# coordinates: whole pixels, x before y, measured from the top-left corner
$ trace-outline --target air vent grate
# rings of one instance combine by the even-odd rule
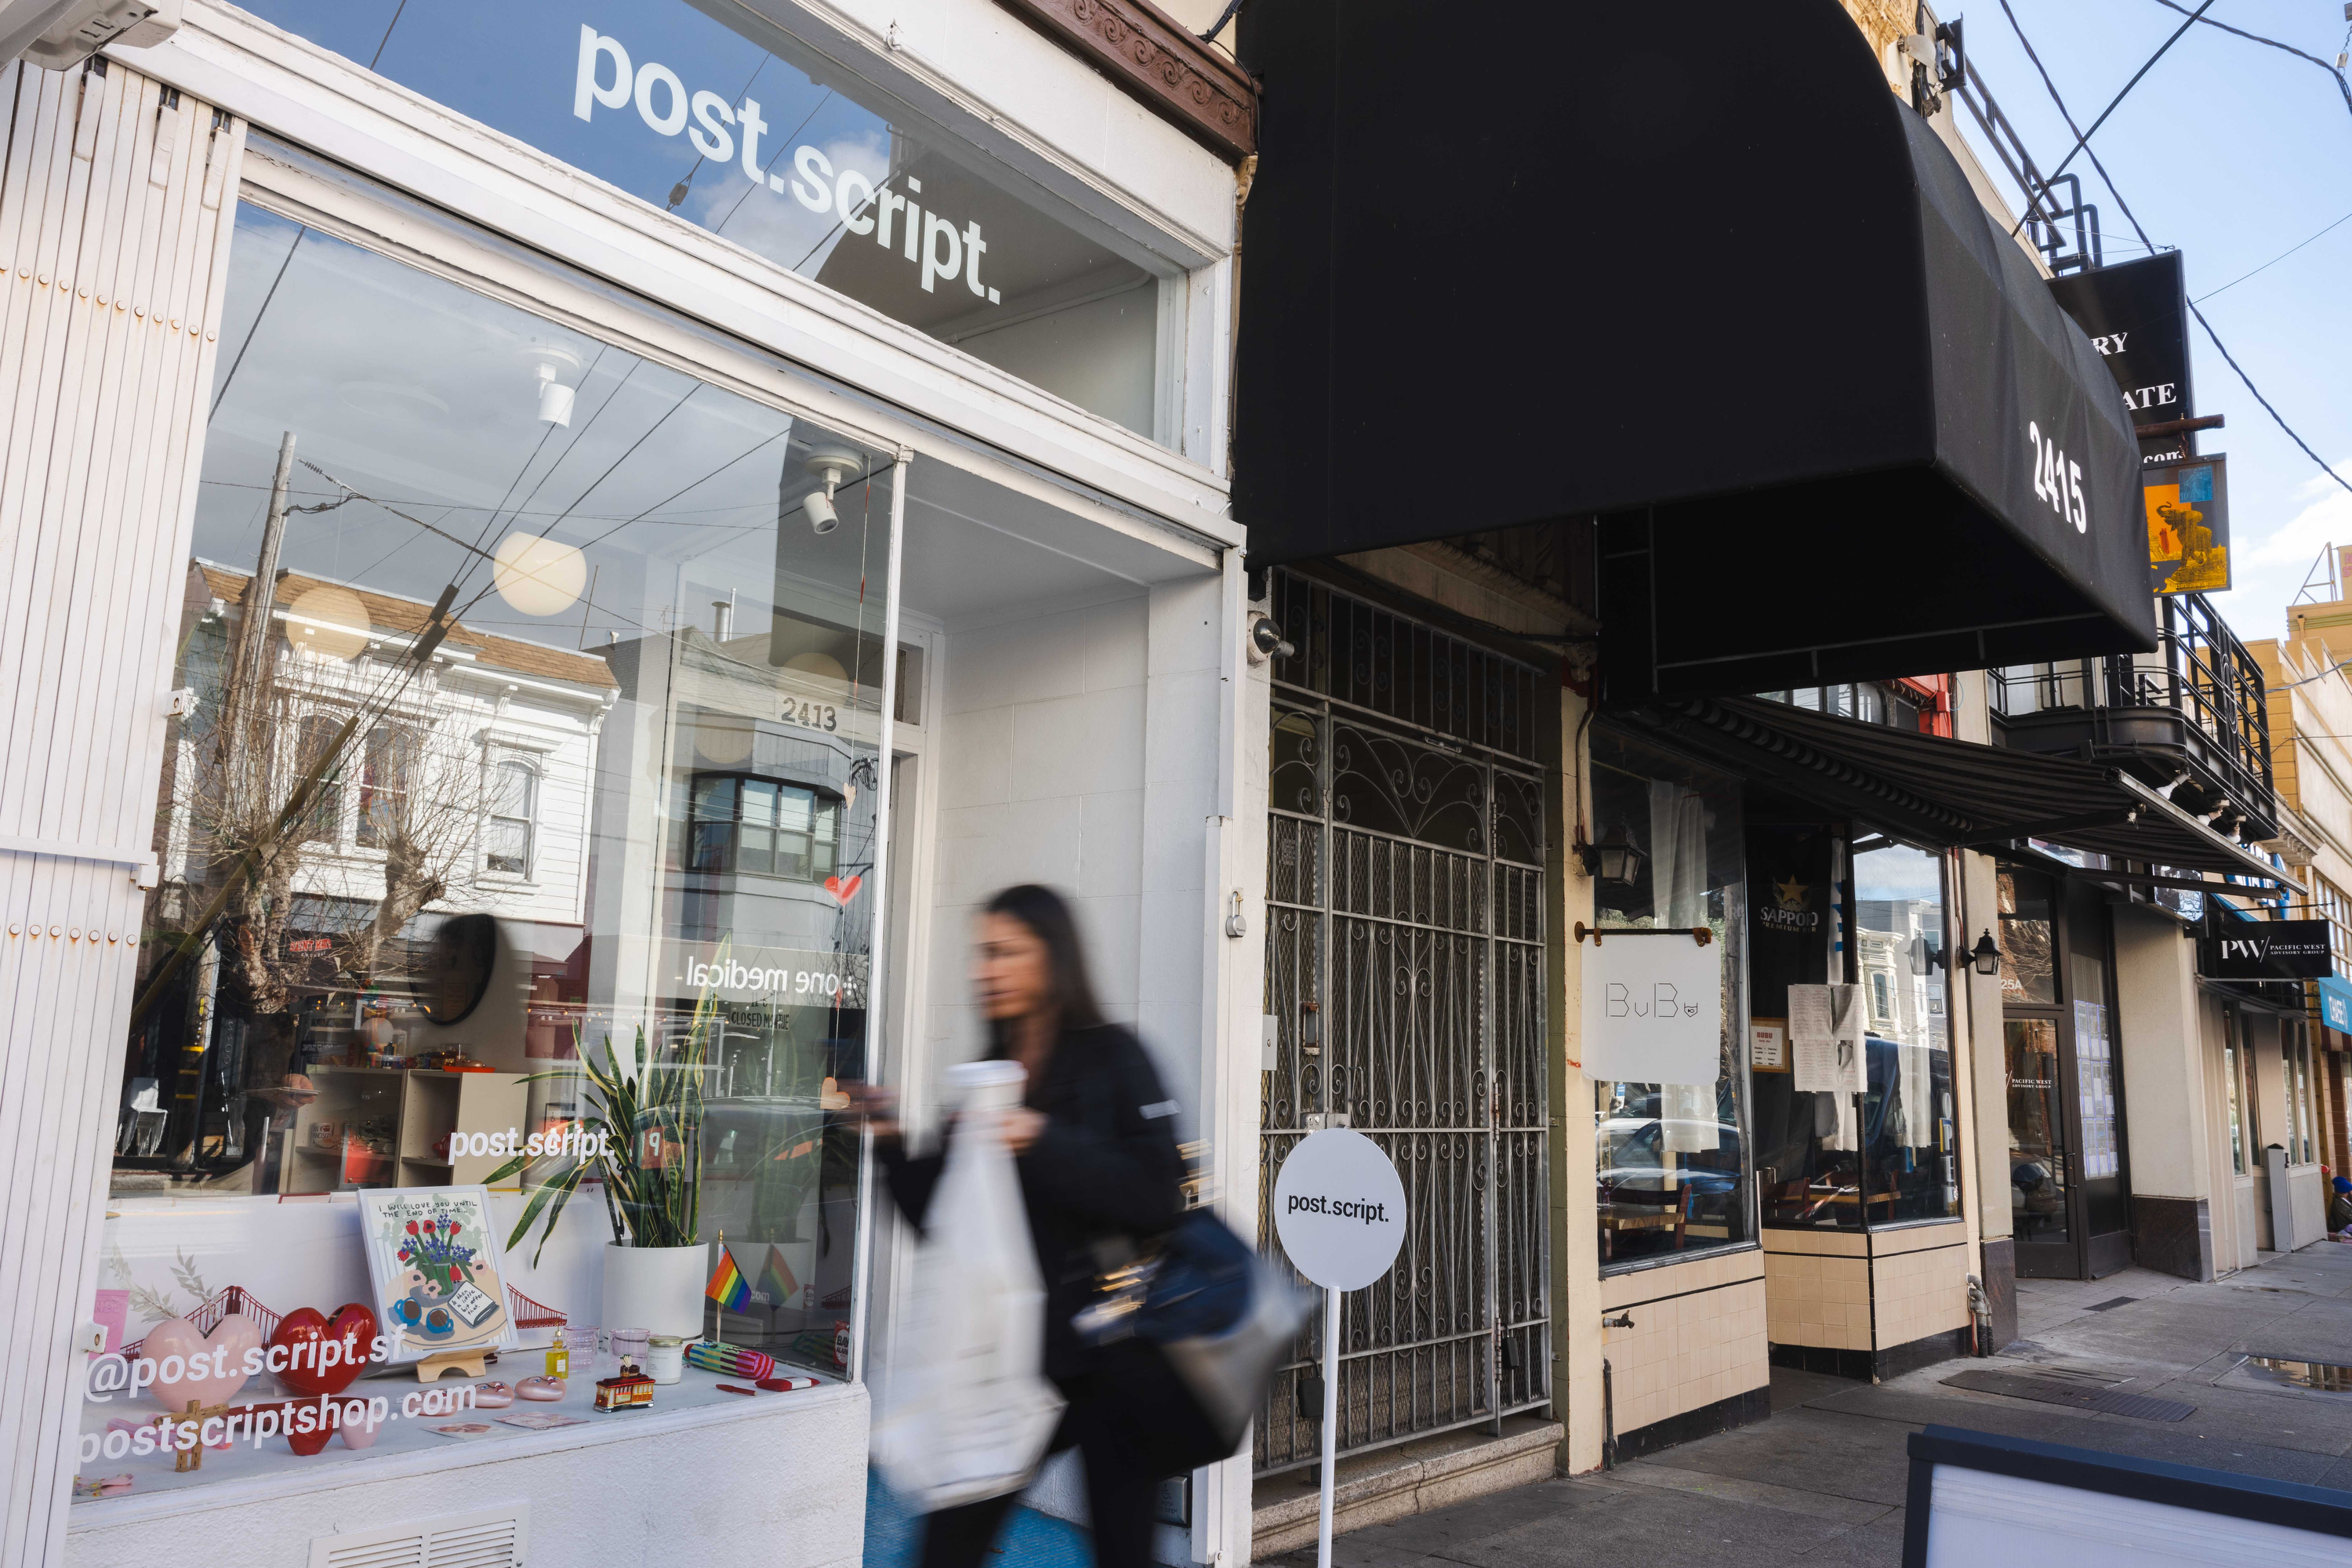
[[[309,1568],[522,1568],[527,1546],[528,1503],[519,1501],[494,1509],[437,1517],[377,1530],[341,1533],[313,1539]]]

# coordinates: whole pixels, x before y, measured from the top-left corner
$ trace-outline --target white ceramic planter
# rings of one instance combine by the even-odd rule
[[[675,1247],[630,1247],[606,1244],[601,1308],[603,1327],[643,1329],[648,1332],[700,1338],[709,1248],[702,1245]]]

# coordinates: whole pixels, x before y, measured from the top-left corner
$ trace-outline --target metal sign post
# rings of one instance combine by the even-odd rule
[[[1325,1289],[1321,1479],[1318,1514],[1318,1568],[1329,1568],[1335,1489],[1341,1293],[1373,1283],[1391,1268],[1405,1235],[1406,1207],[1402,1184],[1389,1156],[1372,1140],[1349,1129],[1328,1129],[1311,1133],[1295,1147],[1278,1173],[1274,1194],[1276,1228],[1285,1251],[1302,1276]]]

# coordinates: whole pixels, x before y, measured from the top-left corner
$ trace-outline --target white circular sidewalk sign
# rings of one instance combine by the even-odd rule
[[[1313,1131],[1295,1147],[1277,1173],[1274,1194],[1276,1229],[1286,1255],[1302,1274],[1319,1286],[1344,1290],[1360,1289],[1378,1279],[1391,1268],[1403,1240],[1406,1222],[1403,1187],[1391,1161],[1372,1140],[1350,1129],[1338,1128]]]

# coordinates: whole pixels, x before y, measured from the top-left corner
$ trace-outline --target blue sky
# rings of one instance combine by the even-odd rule
[[[2091,142],[2155,244],[2182,250],[2190,297],[2210,294],[2352,212],[2352,110],[2328,75],[2310,63],[2200,25],[2171,47]],[[2227,428],[2201,436],[2202,450],[2230,455],[2235,589],[2215,600],[2242,638],[2280,636],[2287,605],[2325,544],[2352,545],[2352,500],[2280,431],[2192,321],[2196,413],[2226,415]],[[2267,397],[2322,458],[2352,479],[2352,406],[2343,396],[2352,349],[2352,223],[2347,223],[2277,264],[2202,303],[2207,317]],[[2086,126],[2184,18],[2153,0],[2009,0],[2078,124]],[[2044,170],[2056,165],[2073,141],[1997,0],[1944,1],[1943,15],[1962,16],[1971,62]],[[2347,44],[2344,0],[2217,0],[2208,16],[2284,41],[2332,63]],[[2087,195],[2100,207],[2109,263],[2146,254],[2084,158],[2076,157]],[[1989,165],[1995,163],[1965,110],[1960,123]]]

